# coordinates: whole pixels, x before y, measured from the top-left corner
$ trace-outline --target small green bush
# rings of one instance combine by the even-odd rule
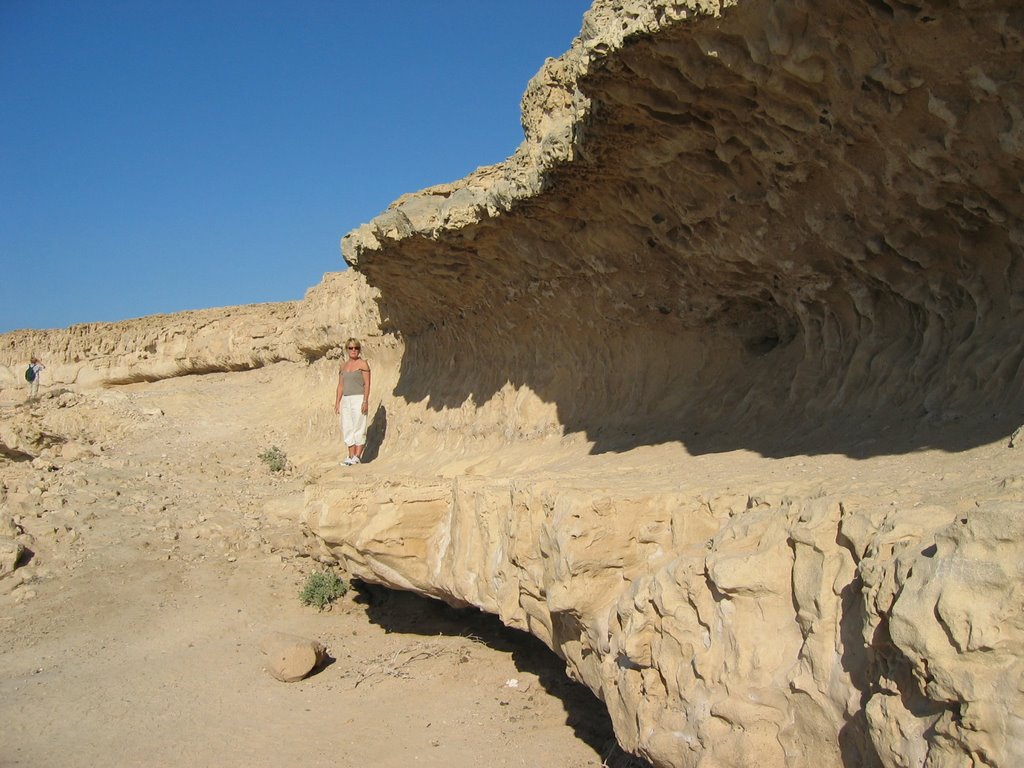
[[[347,593],[349,586],[336,574],[327,570],[311,573],[299,595],[304,605],[315,605],[319,610],[323,610],[326,606]]]
[[[274,446],[269,449],[259,454],[259,458],[266,464],[271,472],[275,473],[282,472],[287,466],[287,456],[278,446]]]

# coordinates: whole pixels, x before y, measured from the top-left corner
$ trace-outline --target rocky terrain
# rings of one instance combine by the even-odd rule
[[[326,273],[321,283],[309,290],[303,301],[232,307],[150,316],[118,323],[87,323],[60,330],[22,330],[0,335],[0,391],[17,391],[24,386],[22,361],[36,355],[45,361],[45,381],[58,386],[91,387],[159,380],[184,375],[226,371],[253,370],[279,361],[306,362],[321,359],[337,347],[339,336],[356,330],[373,333],[378,324],[373,292],[364,282],[348,279],[341,273]]]
[[[12,388],[21,361],[40,353],[58,381],[77,387],[148,381],[195,371],[238,378],[301,370],[292,381],[263,386],[264,423],[282,425],[303,476],[302,498],[286,515],[318,557],[365,581],[484,611],[542,640],[605,705],[621,746],[657,766],[1016,766],[1024,760],[1024,468],[1014,431],[1024,422],[1024,269],[1024,100],[1020,85],[1024,14],[1011,2],[930,3],[680,2],[595,0],[570,51],[545,63],[523,96],[524,143],[509,161],[407,196],[341,242],[351,272],[329,276],[300,303],[151,321],[6,336],[0,346]],[[375,374],[367,465],[338,467],[328,403],[336,347],[348,335],[360,336]],[[24,460],[26,437],[7,430],[5,453]],[[229,547],[245,540],[244,524],[225,537]]]
[[[0,764],[13,767],[172,766],[426,766],[569,766],[637,766],[617,748],[607,715],[592,693],[565,678],[560,661],[538,641],[502,627],[493,617],[359,585],[326,613],[302,605],[298,594],[308,575],[322,569],[320,546],[300,525],[304,487],[329,466],[339,439],[329,433],[334,371],[284,362],[255,371],[196,375],[102,390],[69,391],[44,387],[39,401],[0,400],[5,439],[16,433],[25,452],[0,461]],[[277,631],[313,638],[327,646],[327,665],[303,681],[285,684],[271,678],[261,644]],[[306,376],[317,386],[325,430],[318,440],[325,460],[293,463],[274,474],[257,455],[273,445],[296,457],[320,426],[296,420],[294,383]],[[21,548],[12,573],[7,552]]]

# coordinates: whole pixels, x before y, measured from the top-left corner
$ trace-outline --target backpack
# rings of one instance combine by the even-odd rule
[[[34,381],[36,377],[36,373],[34,368],[31,364],[27,369],[25,373],[25,377],[26,381],[30,382]]]

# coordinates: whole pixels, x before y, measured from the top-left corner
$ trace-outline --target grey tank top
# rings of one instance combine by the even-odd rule
[[[364,384],[362,372],[358,371],[342,372],[343,388],[342,396],[359,395],[364,394]]]

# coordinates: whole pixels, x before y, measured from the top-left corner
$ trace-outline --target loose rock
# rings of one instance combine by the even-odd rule
[[[262,652],[267,655],[266,670],[276,679],[283,682],[293,682],[303,679],[318,667],[326,657],[326,648],[320,642],[299,636],[283,633],[272,633],[263,638],[260,645]]]
[[[0,539],[0,578],[3,578],[14,571],[24,551],[23,545],[19,542],[12,538],[4,537]]]

